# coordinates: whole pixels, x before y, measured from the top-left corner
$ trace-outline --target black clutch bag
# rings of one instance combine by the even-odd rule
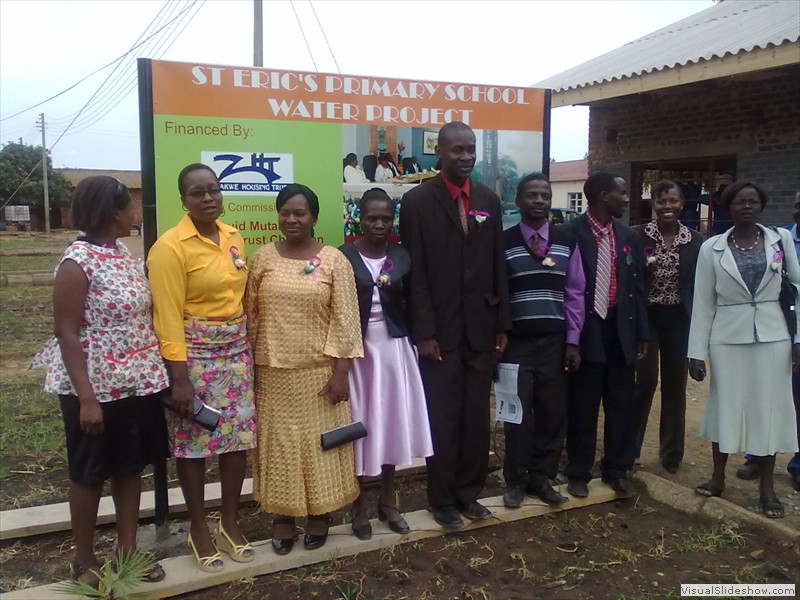
[[[321,446],[323,450],[329,450],[367,436],[367,432],[362,422],[358,421],[330,431],[325,432],[321,434]]]

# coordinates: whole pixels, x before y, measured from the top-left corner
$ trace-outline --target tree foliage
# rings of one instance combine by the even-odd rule
[[[22,143],[10,142],[0,149],[0,205],[4,203],[14,192],[27,175],[40,161],[42,154],[42,146],[34,146]],[[31,176],[13,198],[9,204],[16,205],[23,205],[28,204],[39,207],[43,205],[44,198],[42,169],[41,165],[36,168]],[[71,184],[65,177],[53,170],[51,159],[48,152],[47,160],[49,199],[51,207],[68,205],[71,197]]]

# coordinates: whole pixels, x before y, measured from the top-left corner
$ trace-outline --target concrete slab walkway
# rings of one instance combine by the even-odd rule
[[[246,578],[287,570],[348,556],[448,534],[433,519],[427,509],[405,514],[405,518],[412,530],[410,534],[403,536],[391,532],[386,524],[376,520],[372,520],[374,535],[370,541],[360,541],[352,535],[350,525],[341,525],[331,528],[329,540],[322,549],[307,552],[299,542],[291,553],[285,556],[278,556],[270,549],[270,539],[253,542],[257,556],[253,562],[244,564],[226,560],[224,571],[214,574],[207,574],[197,570],[192,556],[186,555],[160,561],[168,576],[159,584],[143,584],[134,591],[147,593],[158,598],[167,598]],[[589,484],[590,496],[583,499],[573,498],[567,503],[558,507],[550,507],[537,500],[526,498],[525,504],[519,509],[503,509],[501,496],[481,499],[485,504],[493,507],[493,517],[484,521],[473,522],[458,531],[466,532],[499,524],[521,520],[611,501],[617,496],[610,487],[598,481],[594,481]],[[0,599],[64,600],[71,597],[60,593],[54,589],[58,584],[42,586],[20,590],[0,595]]]

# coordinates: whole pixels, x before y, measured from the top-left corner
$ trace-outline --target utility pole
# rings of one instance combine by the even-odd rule
[[[40,124],[42,135],[42,164],[43,176],[44,206],[45,233],[48,237],[50,234],[50,209],[49,200],[48,177],[48,171],[47,150],[45,137],[46,137],[45,117],[44,113],[40,113]]]
[[[259,67],[263,67],[263,0],[254,0],[254,66]]]

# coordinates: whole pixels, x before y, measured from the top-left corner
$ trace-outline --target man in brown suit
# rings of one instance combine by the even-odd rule
[[[429,503],[435,520],[445,528],[457,528],[463,525],[460,514],[472,520],[488,518],[492,513],[477,501],[487,475],[490,432],[489,399],[495,351],[504,351],[510,322],[500,200],[488,187],[469,179],[476,160],[476,140],[473,131],[463,123],[451,122],[440,129],[436,152],[442,163],[442,171],[403,196],[400,212],[400,236],[412,259],[409,305],[412,335],[418,349],[432,432],[434,455],[427,462]]]

